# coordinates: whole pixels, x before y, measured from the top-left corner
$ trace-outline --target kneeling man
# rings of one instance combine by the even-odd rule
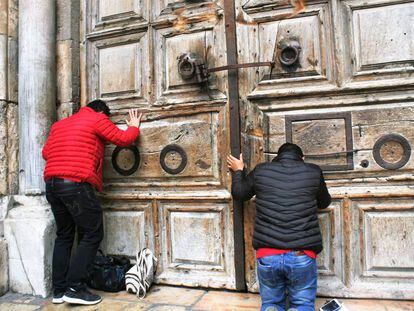
[[[288,297],[290,310],[305,311],[314,311],[314,307],[317,289],[317,268],[316,257],[318,253],[322,251],[322,242],[317,213],[317,208],[327,208],[331,202],[331,198],[326,186],[321,169],[316,165],[303,162],[304,156],[301,148],[294,144],[286,143],[279,148],[277,157],[271,162],[257,165],[254,170],[246,174],[241,154],[240,160],[232,156],[228,157],[228,166],[233,172],[232,193],[234,200],[245,201],[256,195],[256,213],[253,240],[253,246],[256,250],[257,264],[257,271],[262,302],[261,311],[285,311],[286,293]]]

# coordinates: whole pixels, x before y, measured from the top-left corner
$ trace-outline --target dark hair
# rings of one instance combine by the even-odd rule
[[[280,155],[283,153],[289,152],[290,153],[294,153],[302,158],[304,155],[302,150],[298,145],[291,143],[285,143],[279,147],[278,151],[278,155]]]
[[[102,100],[96,99],[98,100],[94,100],[87,104],[87,106],[97,112],[102,112],[106,115],[109,116],[110,114],[110,110],[106,103]]]

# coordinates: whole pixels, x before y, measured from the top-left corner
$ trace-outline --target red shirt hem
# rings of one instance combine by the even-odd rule
[[[256,252],[256,259],[259,259],[265,257],[277,255],[281,255],[293,251],[291,250],[282,249],[266,248],[259,248]],[[313,259],[315,259],[317,258],[317,254],[313,251],[309,250],[303,250],[304,253],[309,257]]]

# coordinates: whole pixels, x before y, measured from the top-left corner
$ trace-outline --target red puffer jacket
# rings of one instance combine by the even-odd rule
[[[121,130],[114,124],[110,120],[105,114],[96,112],[92,109],[88,107],[82,107],[79,112],[69,117],[56,122],[51,129],[50,134],[42,151],[43,158],[47,161],[44,173],[44,179],[47,180],[53,177],[57,177],[79,182],[88,182],[101,192],[102,190],[102,167],[104,155],[104,148],[106,141],[119,146],[127,146],[133,143],[137,138],[139,134],[139,128],[130,126],[126,131]]]

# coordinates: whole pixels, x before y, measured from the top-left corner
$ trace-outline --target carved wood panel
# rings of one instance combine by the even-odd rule
[[[225,31],[221,24],[214,25],[195,27],[182,33],[170,28],[157,29],[155,33],[155,49],[159,51],[165,50],[165,53],[157,53],[154,60],[156,85],[157,105],[186,103],[198,101],[219,100],[225,100],[226,96],[225,94],[227,89],[223,73],[219,73],[211,76],[208,84],[201,84],[197,82],[195,78],[188,80],[183,79],[178,71],[178,67],[179,57],[185,53],[191,52],[196,54],[210,67],[220,66],[225,64]]]
[[[398,84],[412,83],[412,75],[410,74],[414,69],[413,65],[414,51],[411,43],[414,39],[414,34],[411,28],[414,5],[413,1],[342,1],[341,6],[343,17],[351,22],[344,24],[344,30],[352,35],[347,37],[346,48],[347,55],[345,65],[350,84],[371,86],[386,85],[384,80],[395,79]]]
[[[239,5],[238,14],[240,22],[238,30],[239,62],[268,61],[274,61],[276,65],[272,68],[261,67],[256,70],[244,70],[240,71],[244,86],[241,86],[247,97],[256,98],[266,97],[268,93],[278,97],[287,93],[310,92],[316,89],[329,91],[335,88],[335,80],[334,49],[332,38],[331,4],[327,1],[323,2],[311,3],[306,9],[304,13],[291,19],[283,19],[290,10],[282,1],[270,1],[262,4],[258,2],[244,1]],[[298,59],[292,63],[284,61],[285,58],[293,60]]]
[[[198,286],[209,287],[221,287],[230,282],[234,284],[234,271],[231,259],[233,250],[229,243],[232,238],[232,231],[227,224],[230,222],[228,209],[226,203],[216,202],[205,203],[189,202],[178,203],[168,202],[163,202],[159,204],[161,246],[162,256],[161,268],[158,277],[159,282],[165,282],[180,285],[192,285],[195,281]]]
[[[137,104],[141,106],[148,105],[150,88],[148,76],[151,69],[147,66],[149,54],[147,34],[143,32],[132,35],[123,35],[115,37],[109,37],[105,36],[92,38],[88,47],[87,62],[87,75],[89,83],[88,92],[88,98],[92,99],[97,98],[101,98],[108,102],[111,109],[127,108]]]
[[[408,232],[412,232],[414,206],[411,198],[402,197],[398,199],[372,200],[356,200],[351,202],[350,211],[350,225],[353,231],[350,237],[350,243],[355,246],[350,249],[350,277],[352,281],[351,289],[355,296],[365,296],[369,295],[387,297],[395,299],[405,299],[413,296],[414,290],[412,285],[414,252],[412,248],[414,241]]]
[[[154,235],[152,209],[150,202],[127,202],[119,200],[120,201],[110,201],[104,202],[104,229],[105,233],[102,245],[105,253],[116,255],[122,255],[132,257],[136,256],[136,250],[145,247],[154,248]]]
[[[323,170],[348,170],[353,169],[353,158],[352,153],[348,153],[352,148],[353,144],[352,139],[352,127],[351,114],[348,113],[338,114],[305,115],[295,116],[286,116],[286,141],[294,143],[300,146],[306,156],[307,160],[319,165]],[[273,154],[277,153],[276,149]]]
[[[96,32],[102,32],[106,31],[109,32],[120,31],[119,27],[125,27],[120,32],[124,32],[125,28],[130,28],[144,25],[149,21],[148,10],[148,0],[120,0],[116,1],[110,0],[96,0],[92,1],[87,1],[82,8],[88,14],[88,18],[84,21],[88,35],[92,35]]]
[[[114,155],[115,146],[110,146],[106,149],[104,177],[108,184],[116,183],[122,183],[126,186],[155,184],[173,187],[193,185],[201,185],[214,184],[218,186],[222,184],[221,165],[219,157],[220,150],[219,145],[224,142],[217,129],[224,127],[223,113],[217,112],[208,112],[196,115],[171,117],[143,124],[141,128],[141,137],[137,144],[140,155],[140,164],[136,171],[128,176],[122,176],[116,171],[111,163]],[[174,161],[168,153],[165,158],[161,157],[164,149],[172,144],[182,148],[186,158],[186,164],[178,174],[172,174],[164,170],[161,162]],[[171,163],[172,168],[180,163]],[[124,156],[122,160],[128,160]],[[176,156],[181,159],[181,155]],[[121,128],[126,127],[122,124]],[[197,178],[197,182],[193,179]]]

